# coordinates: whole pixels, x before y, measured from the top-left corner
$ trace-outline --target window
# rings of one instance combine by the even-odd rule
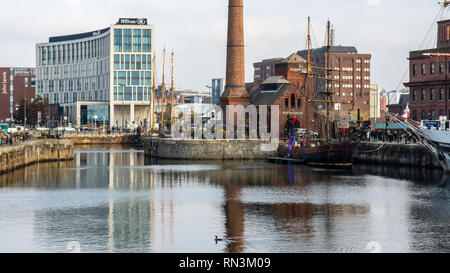
[[[423,110],[421,112],[421,120],[426,120],[426,112],[427,111]]]
[[[440,74],[444,73],[444,64],[443,63],[439,63],[439,72]]]
[[[431,89],[430,92],[430,101],[434,101],[434,89]]]
[[[289,107],[289,99],[287,98],[285,98],[285,107]]]
[[[297,107],[300,108],[301,108],[301,99],[297,99]]]
[[[430,74],[435,74],[435,63],[431,63],[430,66]]]
[[[125,55],[125,69],[128,69],[126,70],[130,69],[130,55],[126,54],[128,55]]]
[[[439,109],[439,114],[440,118],[442,116],[444,116],[444,110],[442,109],[440,111]]]
[[[117,52],[122,52],[122,29],[115,29],[114,32],[114,51]]]
[[[421,73],[422,75],[426,75],[426,66],[427,65],[423,64],[421,66]]]
[[[134,85],[139,85],[139,72],[135,71],[134,70],[131,74],[132,79],[131,84]]]
[[[421,101],[425,101],[426,93],[426,92],[423,88],[421,95]]]
[[[294,108],[295,108],[295,102],[296,102],[295,98],[295,94],[292,94],[291,97],[291,107]]]
[[[123,51],[126,52],[131,52],[132,50],[132,40],[131,29],[124,29],[123,32],[123,38],[124,42]]]
[[[134,29],[133,32],[133,51],[136,52],[141,52],[141,30],[139,29]]]
[[[417,91],[418,90],[413,90],[412,95],[412,101],[416,101]]]
[[[413,114],[412,112],[413,116],[413,120],[417,121],[417,110],[413,110]]]
[[[432,110],[430,112],[430,120],[435,120],[435,112],[436,111]]]
[[[141,70],[141,55],[136,55],[136,70]]]
[[[145,29],[143,30],[142,43],[142,51],[145,52],[151,52],[151,30],[149,29]]]
[[[444,100],[444,89],[442,88],[440,88],[439,93],[439,100],[442,101]]]
[[[132,87],[126,87],[125,89],[124,100],[127,101],[132,101]]]
[[[118,74],[118,84],[121,85],[126,85],[126,72],[124,71],[119,71]]]
[[[120,69],[120,55],[118,54],[114,54],[114,69],[118,69],[116,70]]]

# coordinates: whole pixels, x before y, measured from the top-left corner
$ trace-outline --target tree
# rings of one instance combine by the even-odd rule
[[[39,94],[32,103],[25,102],[25,99],[22,99],[18,105],[17,105],[13,115],[16,123],[20,124],[24,124],[25,103],[27,103],[26,108],[27,106],[27,114],[26,112],[27,120],[27,125],[31,125],[35,126],[38,125],[38,112],[41,112],[41,120],[39,124],[40,125],[46,124],[47,120],[48,104],[48,100],[46,99],[44,100]]]

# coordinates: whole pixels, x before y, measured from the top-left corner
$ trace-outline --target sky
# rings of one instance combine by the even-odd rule
[[[228,0],[16,0],[3,2],[0,12],[0,66],[35,67],[35,47],[37,43],[47,42],[49,37],[86,32],[102,29],[116,23],[119,18],[148,18],[150,24],[155,25],[155,50],[157,57],[158,80],[161,80],[162,64],[162,52],[165,44],[168,52],[175,50],[175,84],[177,88],[207,91],[206,85],[211,85],[211,78],[225,77],[226,59],[227,12]],[[408,66],[407,58],[410,50],[434,47],[437,26],[433,23],[441,8],[436,0],[321,0],[312,1],[291,0],[244,0],[246,82],[253,81],[253,63],[273,57],[286,57],[295,52],[306,48],[307,16],[311,17],[313,35],[312,40],[314,48],[325,45],[326,22],[329,18],[336,31],[336,44],[356,46],[359,52],[372,54],[371,71],[371,82],[376,83],[386,90],[402,89],[401,83],[408,80],[407,72]],[[440,18],[446,19],[450,18],[450,6]],[[431,27],[431,33],[422,44]]]

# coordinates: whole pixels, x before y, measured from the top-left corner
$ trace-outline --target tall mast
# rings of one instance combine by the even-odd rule
[[[156,52],[153,57],[152,64],[153,71],[152,82],[152,108],[151,106],[152,114],[152,131],[154,130],[155,118],[155,104],[156,86],[156,68],[155,64],[156,62],[155,57],[156,59]]]
[[[173,123],[173,119],[174,119],[173,115],[174,97],[174,50],[172,50],[171,59],[171,67],[172,65],[171,72],[171,113],[171,126]]]
[[[309,95],[309,91],[310,85],[309,87],[308,81],[310,80],[311,72],[310,51],[311,44],[310,29],[310,18],[308,15],[308,29],[307,44],[308,48],[307,53],[308,51],[307,62],[307,72],[305,82],[305,100],[306,104],[305,125],[306,129],[312,131],[312,128],[310,128],[310,119],[309,115],[311,99]]]
[[[163,67],[162,84],[162,102],[161,106],[162,111],[161,116],[161,131],[165,130],[164,129],[164,112],[165,94],[165,56],[166,50],[164,45],[163,58]]]
[[[326,141],[329,142],[330,138],[330,132],[331,128],[330,123],[330,111],[331,93],[331,68],[331,46],[330,37],[331,31],[330,22],[328,19],[327,26],[327,48],[328,52],[327,55],[327,65],[326,86],[327,84],[326,91],[326,95],[327,101],[330,101],[326,103],[327,110],[326,129]]]

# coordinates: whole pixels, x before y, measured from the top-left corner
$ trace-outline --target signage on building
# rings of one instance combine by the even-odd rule
[[[307,72],[306,68],[300,67],[296,68],[290,68],[290,72],[296,72],[307,73]]]
[[[143,18],[120,18],[118,23],[116,24],[121,25],[147,25],[147,19]]]
[[[35,74],[35,69],[29,68],[14,68],[14,76],[34,76]]]
[[[441,123],[440,121],[428,120],[422,120],[422,126],[429,128],[430,128],[432,127],[437,128],[441,127]]]
[[[288,116],[303,115],[303,112],[283,112],[283,115]]]
[[[3,72],[2,75],[2,85],[1,94],[3,95],[7,94],[7,72]]]
[[[343,129],[349,129],[350,127],[350,126],[349,122],[345,122],[345,121],[343,122],[337,122],[338,128]]]

